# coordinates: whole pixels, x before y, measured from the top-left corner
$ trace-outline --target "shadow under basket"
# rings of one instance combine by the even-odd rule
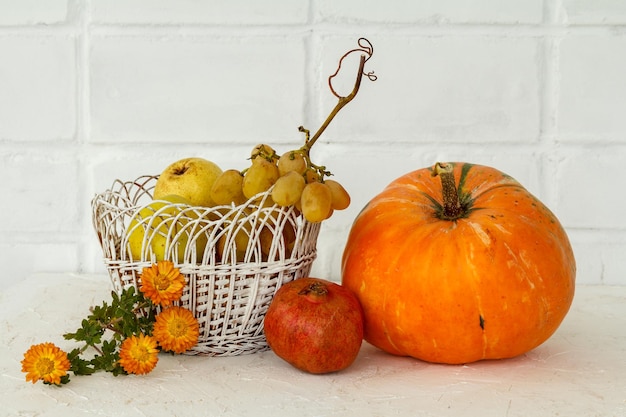
[[[239,206],[197,207],[151,199],[158,176],[144,176],[132,181],[115,181],[110,189],[94,197],[92,201],[92,216],[93,224],[103,251],[105,263],[116,293],[132,286],[139,289],[142,269],[161,259],[172,260],[187,280],[182,298],[176,304],[189,309],[199,322],[200,330],[198,344],[186,353],[212,356],[230,356],[257,352],[269,349],[263,331],[263,319],[276,291],[285,283],[309,275],[316,253],[316,244],[321,224],[307,222],[295,207],[280,207],[272,202],[269,191],[258,195]]]

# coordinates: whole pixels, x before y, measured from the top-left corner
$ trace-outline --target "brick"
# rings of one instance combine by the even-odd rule
[[[0,26],[28,25],[43,24],[50,25],[64,22],[68,13],[68,0],[22,0],[18,1],[8,0],[0,0]]]
[[[556,174],[557,185],[556,206],[555,212],[558,213],[564,226],[586,229],[613,229],[617,228],[624,230],[623,210],[621,209],[626,203],[626,199],[618,184],[623,175],[622,170],[622,164],[626,159],[626,155],[623,150],[610,148],[602,151],[590,149],[583,151],[571,152],[565,157],[561,157]]]
[[[625,285],[624,274],[626,270],[626,260],[624,256],[626,252],[626,242],[624,242],[622,237],[622,242],[617,242],[613,244],[608,244],[604,243],[601,247],[602,250],[601,257],[602,266],[601,283],[605,285]]]
[[[575,24],[599,24],[603,25],[614,24],[622,24],[626,23],[626,3],[620,0],[596,0],[592,1],[582,0],[562,0],[562,14],[564,23]]]
[[[97,23],[128,24],[217,24],[222,25],[235,24],[239,25],[254,24],[290,24],[305,23],[308,18],[308,1],[273,0],[268,8],[268,3],[249,0],[230,2],[215,0],[204,1],[182,0],[108,0],[103,2],[92,2],[92,9],[93,21]]]
[[[480,0],[469,3],[456,0],[430,1],[424,1],[382,2],[373,0],[357,1],[343,1],[321,0],[316,3],[317,9],[316,18],[320,21],[329,21],[339,23],[381,22],[388,23],[506,23],[538,23],[542,20],[543,2],[539,0],[522,1],[508,0],[503,1],[493,0]]]
[[[110,37],[98,36],[93,39],[90,65],[91,117],[92,140],[113,143],[123,141],[173,143],[177,141],[203,143],[261,142],[270,138],[276,142],[289,140],[303,117],[305,93],[303,40],[299,37],[279,38],[252,38],[238,39],[202,37],[198,38],[180,38]]]
[[[563,40],[560,47],[560,90],[557,113],[558,134],[563,140],[622,140],[626,132],[626,119],[623,112],[626,107],[626,84],[623,77],[626,72],[626,57],[623,53],[626,48],[626,36],[609,36],[580,35],[568,37]]]
[[[626,241],[623,236],[623,232],[614,232],[587,230],[572,230],[568,232],[575,255],[577,266],[577,284],[602,285],[624,285],[623,276],[626,269],[626,259],[623,257],[626,252]]]
[[[3,152],[0,156],[0,178],[4,178],[0,183],[0,195],[6,196],[0,202],[0,212],[3,213],[0,223],[0,232],[31,233],[35,234],[48,232],[69,233],[78,231],[78,185],[79,173],[77,163],[74,158],[51,154],[45,155],[22,152],[10,153]]]
[[[575,255],[576,263],[576,283],[580,285],[597,285],[602,283],[603,271],[602,252],[606,249],[600,247],[594,243],[590,243],[587,238],[582,240],[578,240],[570,233],[570,241]]]
[[[364,81],[358,96],[340,116],[342,121],[330,126],[329,131],[345,140],[375,142],[386,140],[417,143],[446,141],[462,143],[496,142],[500,143],[531,142],[537,139],[540,130],[539,73],[537,58],[538,40],[531,38],[501,38],[486,36],[382,36],[370,39],[374,46],[374,56],[366,65],[366,71],[374,70],[378,77],[376,82]],[[320,114],[325,114],[336,101],[326,90],[326,78],[334,72],[341,52],[353,46],[343,38],[324,38],[322,53],[323,58],[320,85],[322,100]],[[353,78],[357,62],[350,65],[347,60],[343,70]],[[344,81],[341,85],[343,95],[351,90],[351,84]],[[339,44],[348,46],[339,49]]]
[[[75,133],[76,115],[76,80],[74,47],[74,39],[65,37],[27,36],[0,36],[0,55],[2,59],[0,66],[0,120],[0,139],[17,140],[48,140],[73,138]]]

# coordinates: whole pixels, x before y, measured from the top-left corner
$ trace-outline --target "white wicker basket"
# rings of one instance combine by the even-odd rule
[[[321,224],[307,222],[293,206],[285,208],[270,204],[269,191],[256,196],[240,206],[206,208],[177,205],[177,213],[167,218],[168,226],[165,238],[165,258],[173,261],[187,279],[187,285],[178,305],[190,309],[201,325],[198,345],[187,353],[211,356],[229,356],[255,352],[268,349],[263,332],[263,318],[275,293],[284,283],[308,275],[316,255],[316,243]],[[134,181],[123,182],[117,179],[110,189],[95,196],[92,201],[93,223],[104,254],[104,260],[116,292],[131,286],[138,288],[141,270],[156,260],[150,244],[156,234],[146,233],[142,243],[140,259],[132,259],[127,237],[131,223],[139,211],[150,203],[157,176],[143,176]],[[245,234],[248,244],[244,251],[234,243],[237,234]],[[168,203],[155,214],[164,213],[176,205]],[[133,227],[144,227],[151,231],[145,221],[133,223]]]

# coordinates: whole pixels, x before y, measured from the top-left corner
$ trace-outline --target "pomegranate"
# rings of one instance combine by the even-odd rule
[[[298,369],[311,373],[318,374],[340,371],[351,365],[359,352],[363,337],[363,311],[357,298],[350,290],[338,284],[318,278],[300,278],[286,284],[279,289],[269,307],[264,320],[264,330],[268,344],[275,354]]]

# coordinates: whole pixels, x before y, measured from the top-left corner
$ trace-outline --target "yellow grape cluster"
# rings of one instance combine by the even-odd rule
[[[295,206],[309,222],[320,222],[330,217],[335,210],[342,210],[348,207],[350,203],[350,196],[341,184],[331,179],[324,179],[324,170],[312,164],[302,149],[289,151],[279,156],[270,145],[261,144],[254,147],[251,153],[251,165],[242,172],[235,169],[226,170],[215,181],[211,190],[211,197],[218,205],[229,204],[241,204],[259,193],[267,191],[272,187],[271,197],[274,203],[282,207]]]

